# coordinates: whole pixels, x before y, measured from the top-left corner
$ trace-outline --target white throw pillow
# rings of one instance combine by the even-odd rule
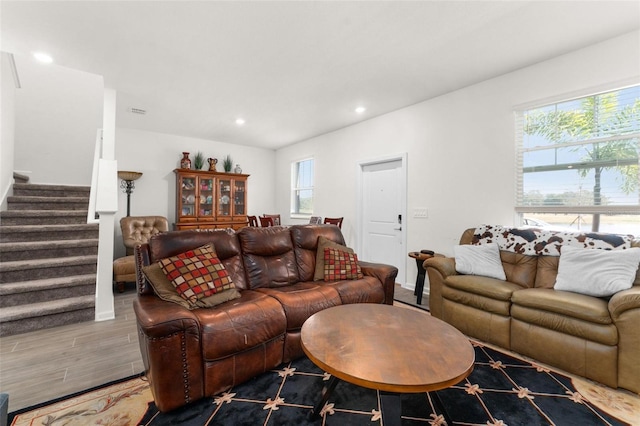
[[[459,245],[454,247],[455,267],[457,272],[463,274],[485,276],[502,280],[506,280],[506,276],[501,261],[498,243],[491,243],[480,245]]]
[[[635,248],[620,250],[587,249],[568,246],[563,246],[559,260],[558,272],[554,289],[574,292],[597,297],[605,297],[610,296],[620,291],[631,288],[640,262],[640,248]]]

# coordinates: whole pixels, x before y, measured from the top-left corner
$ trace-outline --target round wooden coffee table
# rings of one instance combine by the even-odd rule
[[[473,369],[475,353],[470,341],[460,332],[450,325],[425,313],[404,308],[378,304],[352,304],[333,307],[314,314],[304,323],[301,332],[302,349],[312,362],[333,376],[324,391],[322,397],[312,412],[317,416],[328,400],[339,379],[356,385],[391,393],[414,393],[440,390],[458,383],[469,375]],[[399,398],[392,394],[384,394],[383,404],[383,420],[386,425],[400,421]],[[439,405],[439,400],[434,392],[435,400]]]

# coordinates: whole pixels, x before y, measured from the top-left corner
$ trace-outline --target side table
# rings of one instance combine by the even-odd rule
[[[414,293],[417,297],[417,304],[421,306],[426,271],[423,266],[423,262],[428,259],[434,256],[434,254],[427,254],[419,252],[409,252],[409,257],[414,258],[416,261],[418,271],[416,281]]]

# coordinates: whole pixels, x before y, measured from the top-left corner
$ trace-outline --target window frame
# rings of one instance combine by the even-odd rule
[[[309,156],[296,160],[291,163],[291,184],[290,207],[290,217],[294,219],[298,218],[301,219],[307,219],[314,215],[315,184],[315,160],[313,156]],[[311,163],[311,185],[309,186],[299,185],[298,173],[301,164],[310,161]],[[298,191],[311,191],[311,212],[307,213],[301,213],[299,207],[300,205]]]

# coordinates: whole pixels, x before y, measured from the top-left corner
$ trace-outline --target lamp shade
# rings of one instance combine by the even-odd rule
[[[139,172],[131,171],[118,171],[118,177],[123,180],[129,181],[133,181],[138,179],[141,177],[143,173]]]

